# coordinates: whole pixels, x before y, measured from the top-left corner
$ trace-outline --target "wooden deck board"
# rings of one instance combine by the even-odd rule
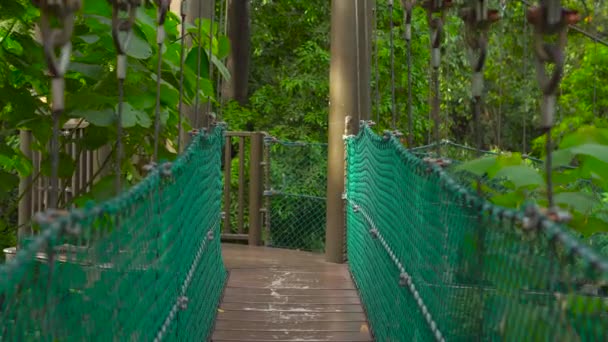
[[[297,251],[227,244],[223,244],[223,253],[224,261],[230,273],[224,295],[218,313],[212,341],[373,341],[360,300],[349,273],[347,266],[327,263],[322,255]]]

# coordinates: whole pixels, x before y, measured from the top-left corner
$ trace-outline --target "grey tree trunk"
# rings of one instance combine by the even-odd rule
[[[370,71],[370,53],[371,16],[372,0],[332,0],[331,33],[330,92],[328,155],[327,211],[326,222],[326,258],[328,262],[341,263],[345,261],[345,219],[344,202],[342,195],[345,189],[345,171],[343,134],[356,134],[358,127],[358,120],[368,118],[371,106]]]
[[[250,0],[228,0],[228,36],[231,42],[231,53],[228,58],[227,66],[231,76],[231,80],[224,83],[223,92],[224,99],[234,100],[244,106],[248,100],[248,80],[250,56]]]

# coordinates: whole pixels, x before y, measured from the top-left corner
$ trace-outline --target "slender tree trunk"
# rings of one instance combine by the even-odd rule
[[[371,39],[369,39],[371,31],[371,16],[372,0],[333,0],[331,16],[331,55],[329,80],[330,84],[330,102],[328,126],[328,173],[327,196],[326,235],[326,261],[337,263],[344,263],[345,241],[345,203],[342,198],[345,188],[344,134],[356,134],[359,126],[357,120],[368,118],[371,105],[370,71]]]
[[[237,101],[239,104],[244,105],[248,102],[248,82],[250,51],[250,0],[228,0],[228,35],[231,42],[231,53],[228,58],[227,66],[231,75],[231,80],[224,83],[223,94],[223,98]]]

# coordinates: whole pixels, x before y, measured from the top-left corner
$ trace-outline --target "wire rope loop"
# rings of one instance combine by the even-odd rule
[[[576,23],[579,19],[578,12],[562,8],[559,1],[551,0],[542,1],[540,6],[532,7],[528,9],[527,18],[534,28],[534,50],[536,58],[535,63],[537,79],[544,97],[543,103],[542,124],[543,127],[553,127],[553,118],[555,110],[555,95],[563,76],[564,62],[564,53],[567,41],[568,26]],[[546,43],[545,37],[557,36],[556,42],[551,43]],[[547,70],[548,65],[554,65],[553,69],[550,74]]]
[[[63,77],[68,67],[72,50],[71,39],[73,33],[75,21],[75,12],[81,8],[81,0],[34,0],[33,3],[41,9],[40,27],[43,43],[43,47],[45,56],[51,76],[56,77]],[[57,18],[60,28],[54,28],[51,24],[52,18]],[[59,48],[59,54],[55,53]]]
[[[137,9],[141,4],[142,0],[107,0],[112,6],[112,34],[116,50],[119,55],[124,55],[128,49],[132,36],[132,30],[136,17]],[[126,37],[120,37],[120,33],[126,33]]]

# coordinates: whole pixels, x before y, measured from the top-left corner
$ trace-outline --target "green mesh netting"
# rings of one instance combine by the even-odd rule
[[[142,341],[163,340],[198,341],[205,340],[211,329],[226,276],[220,250],[219,227],[222,186],[221,182],[220,159],[223,140],[223,128],[216,128],[209,136],[197,135],[184,154],[171,164],[163,164],[152,172],[141,182],[115,199],[55,217],[48,213],[40,218],[41,234],[35,237],[8,263],[0,266],[0,341]]]
[[[292,142],[275,140],[270,138],[266,140],[270,170],[268,183],[271,191],[267,192],[270,206],[269,217],[269,246],[275,247],[313,251],[323,251],[325,244],[327,169],[327,145],[320,143]]]
[[[440,340],[455,341],[484,340],[529,341],[591,341],[608,340],[608,298],[604,290],[608,280],[608,263],[573,237],[566,228],[555,224],[539,215],[538,222],[521,213],[494,206],[463,187],[437,166],[428,164],[406,151],[394,137],[376,135],[365,126],[358,136],[347,139],[347,244],[350,267],[364,303],[373,332],[378,341]]]

